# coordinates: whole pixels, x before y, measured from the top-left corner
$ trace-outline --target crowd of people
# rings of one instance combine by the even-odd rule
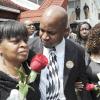
[[[71,34],[70,29],[67,28],[68,18],[67,13],[65,9],[59,6],[55,5],[52,5],[46,9],[43,13],[40,20],[39,25],[39,30],[37,30],[35,24],[30,20],[29,19],[22,23],[18,21],[13,20],[9,20],[4,22],[0,22],[0,100],[19,100],[18,95],[16,97],[16,93],[14,93],[13,99],[12,99],[11,94],[14,89],[18,90],[18,87],[16,87],[19,81],[19,77],[17,71],[15,70],[20,69],[27,75],[29,75],[31,71],[29,67],[31,60],[36,54],[40,53],[44,55],[45,55],[48,60],[48,65],[43,69],[41,71],[36,78],[34,82],[30,82],[29,85],[30,86],[34,88],[34,91],[30,89],[29,90],[27,95],[24,100],[100,100],[100,95],[98,98],[97,96],[97,92],[93,90],[94,91],[87,91],[85,87],[87,83],[92,83],[97,85],[99,83],[100,75],[100,23],[99,23],[92,27],[91,26],[88,22],[83,22],[79,23],[77,29],[77,33],[72,33]]]

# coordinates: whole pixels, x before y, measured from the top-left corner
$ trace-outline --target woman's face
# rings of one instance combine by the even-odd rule
[[[87,24],[83,24],[82,26],[81,24],[80,31],[80,35],[82,39],[87,39],[89,32],[89,25]]]
[[[29,50],[28,48],[27,41],[21,40],[19,40],[15,38],[11,38],[10,40],[6,39],[3,40],[0,44],[0,52],[2,55],[4,59],[4,60],[17,63],[21,63],[27,59]]]

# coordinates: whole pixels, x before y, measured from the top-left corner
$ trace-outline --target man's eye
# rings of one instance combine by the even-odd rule
[[[46,31],[42,29],[39,30],[43,33],[45,32],[49,35],[55,35],[57,33],[53,31]]]
[[[48,34],[53,35],[57,34],[55,33],[57,32],[48,31]]]
[[[42,29],[40,29],[41,32],[46,32]]]

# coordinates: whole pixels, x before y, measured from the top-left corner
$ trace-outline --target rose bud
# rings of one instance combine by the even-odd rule
[[[37,54],[37,55],[33,57],[31,61],[30,66],[33,71],[40,72],[45,66],[46,68],[46,66],[48,63],[48,59],[42,54]]]
[[[86,85],[86,89],[87,91],[91,91],[95,89],[95,85],[93,84],[91,84],[87,83]]]

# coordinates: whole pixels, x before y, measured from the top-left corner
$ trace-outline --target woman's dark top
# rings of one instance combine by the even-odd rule
[[[17,89],[16,84],[17,86],[18,82],[16,79],[12,78],[8,75],[5,73],[1,71],[0,72],[0,100],[6,100],[9,96],[12,89]],[[36,79],[34,82],[29,83],[30,86],[34,88],[34,91],[30,89],[29,90],[28,94],[26,98],[28,99],[26,100],[40,100],[40,94],[38,80],[39,80],[38,75]],[[28,74],[30,73],[30,70],[27,66],[26,62],[24,62],[23,65],[24,69],[27,75]],[[35,54],[33,54],[30,56],[29,57],[28,61],[26,61],[30,63],[30,61],[32,57],[31,56],[33,55]]]

